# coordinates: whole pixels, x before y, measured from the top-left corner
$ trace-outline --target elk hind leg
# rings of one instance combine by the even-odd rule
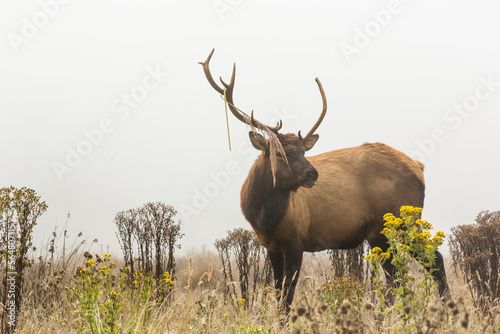
[[[424,268],[431,273],[435,282],[437,283],[440,296],[443,302],[446,302],[451,299],[451,295],[449,287],[447,280],[445,269],[443,256],[440,252],[436,250],[435,253],[436,256],[434,265],[432,268],[426,267]]]

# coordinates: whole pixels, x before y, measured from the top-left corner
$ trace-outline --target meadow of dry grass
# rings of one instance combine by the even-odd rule
[[[225,284],[239,284],[235,282],[224,282],[218,254],[204,250],[190,251],[191,256],[177,259],[176,278],[170,295],[161,301],[151,298],[138,303],[133,294],[121,294],[120,301],[124,304],[118,315],[116,332],[131,333],[369,333],[421,332],[426,333],[500,333],[500,311],[494,304],[485,314],[473,305],[468,287],[453,269],[447,268],[454,304],[443,305],[437,298],[430,302],[424,316],[420,315],[405,324],[397,313],[386,310],[382,318],[377,307],[377,297],[367,289],[358,303],[327,300],[323,287],[330,277],[331,265],[326,253],[306,254],[294,301],[289,325],[284,327],[280,323],[273,288],[261,286],[255,301],[245,309],[243,301],[229,299],[223,294]],[[105,313],[96,311],[96,328],[85,327],[85,317],[76,311],[82,308],[74,294],[79,290],[79,277],[74,273],[84,267],[87,259],[79,254],[63,264],[60,260],[48,261],[36,260],[27,271],[23,306],[18,320],[17,333],[74,333],[78,332],[97,333],[109,332],[104,320],[98,317]],[[117,265],[112,277],[118,282],[120,261],[113,258]],[[118,286],[113,286],[118,292]]]

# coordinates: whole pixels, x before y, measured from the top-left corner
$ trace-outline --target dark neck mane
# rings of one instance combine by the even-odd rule
[[[290,190],[281,190],[278,184],[274,187],[269,161],[265,159],[262,154],[253,166],[243,186],[241,193],[241,206],[243,213],[252,226],[262,232],[269,232],[274,230],[278,224],[283,218],[287,210],[290,196]]]

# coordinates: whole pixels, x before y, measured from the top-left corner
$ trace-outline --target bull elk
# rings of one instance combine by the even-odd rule
[[[219,86],[212,77],[209,66],[214,49],[204,63],[200,62],[209,83],[217,92],[225,96],[232,114],[241,121],[267,133],[279,141],[283,150],[272,153],[271,141],[254,130],[249,132],[250,141],[255,148],[261,151],[241,189],[241,209],[257,236],[260,243],[267,249],[272,265],[277,290],[285,289],[278,297],[279,306],[284,304],[284,311],[289,314],[304,252],[314,252],[330,249],[352,249],[367,240],[370,246],[388,250],[387,240],[381,233],[384,213],[392,213],[398,216],[400,207],[404,205],[423,207],[425,194],[424,165],[401,152],[382,143],[366,143],[360,146],[336,150],[305,158],[305,152],[313,148],[319,137],[315,132],[324,118],[327,108],[326,96],[320,81],[316,78],[323,103],[323,108],[318,120],[305,136],[279,132],[282,126],[281,120],[275,127],[265,125],[254,118],[253,113],[249,116],[236,108],[233,99],[236,66],[234,65],[229,85],[220,78],[223,87]],[[440,296],[445,299],[449,295],[442,255],[436,250],[436,261],[432,275],[438,285]],[[387,260],[383,267],[390,282],[394,273],[394,266]],[[286,303],[281,303],[281,298],[286,298]],[[273,157],[276,161],[273,172]]]

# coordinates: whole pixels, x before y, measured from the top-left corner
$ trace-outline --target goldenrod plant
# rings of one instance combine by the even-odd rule
[[[400,315],[404,321],[404,326],[412,316],[425,316],[431,297],[437,293],[437,286],[432,277],[433,265],[436,259],[435,251],[444,241],[444,232],[439,231],[433,236],[430,230],[434,228],[430,223],[420,218],[422,208],[407,206],[402,206],[400,210],[400,217],[396,217],[391,213],[384,215],[384,228],[381,233],[387,238],[389,248],[384,252],[380,247],[374,247],[365,258],[371,265],[375,272],[380,274],[380,269],[385,261],[390,261],[395,268],[394,288],[391,292],[395,303],[395,309]],[[380,278],[377,278],[377,288],[375,292],[380,296],[380,312],[386,314],[389,310],[386,306],[385,294],[381,290]],[[417,280],[410,267],[415,262],[421,265],[419,272],[423,278]]]

